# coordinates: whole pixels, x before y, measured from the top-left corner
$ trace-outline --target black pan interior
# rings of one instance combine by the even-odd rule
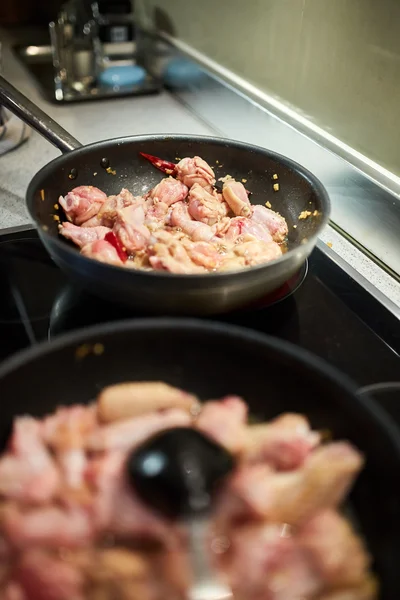
[[[365,455],[367,465],[351,494],[351,504],[375,558],[375,567],[383,584],[381,599],[396,600],[400,597],[400,580],[398,576],[400,527],[400,495],[398,483],[400,468],[400,444],[395,427],[374,405],[355,396],[355,387],[339,374],[299,349],[249,331],[203,321],[153,319],[115,324],[90,329],[58,338],[52,345],[32,350],[0,367],[1,433],[4,440],[14,415],[28,413],[40,416],[53,410],[59,404],[85,403],[93,399],[103,386],[125,380],[163,380],[196,393],[203,399],[219,397],[229,393],[244,395],[255,417],[269,419],[284,411],[298,411],[308,415],[314,427],[330,430],[335,438],[351,440]],[[102,344],[105,351],[97,356],[90,351],[94,344]],[[86,344],[86,355],[82,359],[82,344]]]
[[[59,195],[64,195],[74,187],[81,185],[93,185],[103,190],[109,195],[118,193],[123,186],[137,196],[152,188],[165,176],[138,153],[152,154],[173,162],[186,156],[200,155],[215,169],[217,179],[228,174],[245,184],[246,188],[252,192],[251,202],[255,204],[271,203],[273,209],[281,213],[287,220],[289,228],[288,248],[293,248],[316,233],[326,221],[328,214],[328,200],[324,188],[308,171],[286,158],[258,147],[218,138],[183,136],[137,136],[92,144],[54,160],[37,174],[29,187],[27,199],[29,211],[38,224],[45,228],[51,235],[58,236],[58,219],[64,220],[63,212],[56,207]],[[298,217],[302,211],[319,211],[317,215],[299,221]],[[279,192],[273,189],[274,183],[279,183]],[[278,175],[278,180],[273,179],[274,174]]]

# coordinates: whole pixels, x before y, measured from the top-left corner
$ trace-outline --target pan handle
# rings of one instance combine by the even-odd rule
[[[75,150],[83,145],[71,135],[55,121],[0,75],[0,104],[7,108],[23,121],[33,128],[51,143],[64,153]]]

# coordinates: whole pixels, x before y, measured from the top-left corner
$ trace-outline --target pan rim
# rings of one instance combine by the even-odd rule
[[[155,317],[157,318],[127,319],[116,322],[109,322],[72,331],[58,336],[51,341],[44,341],[14,354],[3,362],[0,366],[0,386],[2,379],[25,364],[44,357],[65,346],[80,345],[87,342],[88,338],[106,336],[116,333],[124,333],[128,335],[134,335],[136,331],[159,329],[170,330],[196,331],[214,333],[226,337],[227,341],[232,338],[249,342],[260,347],[267,348],[296,361],[298,365],[318,372],[330,382],[337,386],[352,397],[354,407],[362,411],[369,418],[374,421],[375,425],[387,439],[400,462],[400,441],[399,430],[391,417],[368,395],[360,396],[356,393],[359,387],[351,378],[324,359],[304,348],[282,339],[239,326],[204,319],[188,318],[177,318]]]
[[[331,202],[325,186],[314,174],[301,164],[272,150],[237,140],[222,137],[184,134],[142,134],[109,139],[91,143],[78,148],[64,155],[57,157],[42,167],[34,176],[29,183],[26,194],[26,203],[28,211],[40,235],[49,240],[64,251],[70,256],[78,256],[87,264],[97,263],[100,268],[111,269],[119,273],[124,272],[136,276],[150,277],[163,280],[194,281],[205,278],[212,280],[221,280],[249,272],[251,273],[262,272],[272,265],[280,265],[291,259],[300,248],[307,250],[304,259],[310,254],[315,245],[320,234],[329,223],[331,211]],[[324,205],[324,211],[316,232],[308,238],[307,242],[299,244],[278,258],[262,264],[224,272],[211,272],[191,274],[172,273],[167,271],[129,269],[119,266],[101,262],[81,255],[78,249],[71,247],[57,236],[48,233],[38,221],[27,200],[39,187],[40,180],[50,172],[58,162],[62,162],[66,156],[85,154],[92,149],[107,148],[112,146],[147,141],[170,141],[210,143],[220,146],[230,146],[263,155],[276,160],[285,166],[297,172],[317,193]]]

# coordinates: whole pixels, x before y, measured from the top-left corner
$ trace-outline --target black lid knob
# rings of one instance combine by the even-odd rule
[[[192,428],[174,428],[157,434],[131,453],[127,462],[127,470],[129,479],[140,498],[151,507],[166,516],[172,518],[187,517],[207,511],[211,505],[212,497],[218,486],[234,467],[234,459],[228,451],[200,432]]]

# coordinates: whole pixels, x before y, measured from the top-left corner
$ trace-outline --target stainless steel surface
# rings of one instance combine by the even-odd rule
[[[325,243],[318,239],[317,247],[360,285],[365,289],[392,313],[400,320],[400,307],[393,302],[357,271]]]
[[[142,84],[123,88],[116,86],[112,88],[97,85],[89,74],[88,61],[95,61],[96,65],[99,58],[99,51],[92,59],[88,58],[89,49],[82,50],[77,49],[70,55],[71,65],[75,65],[78,75],[83,75],[75,81],[67,81],[67,69],[64,69],[60,58],[62,51],[59,49],[60,45],[55,36],[56,25],[51,25],[54,52],[51,45],[39,45],[15,46],[14,51],[29,72],[36,80],[44,96],[53,102],[62,103],[98,100],[129,96],[136,96],[161,92],[162,84],[160,79],[147,70],[147,75],[145,80]],[[143,64],[135,43],[107,44],[102,45],[101,68],[109,66]]]
[[[400,280],[400,180],[356,153],[325,132],[315,127],[300,115],[291,111],[275,98],[268,98],[249,84],[178,40],[169,37],[159,43],[158,55],[164,54],[162,61],[167,62],[165,56],[169,50],[170,57],[185,57],[204,67],[204,77],[186,86],[173,89],[174,95],[192,110],[219,134],[262,146],[287,155],[304,165],[318,176],[328,190],[332,203],[332,221],[369,252],[378,258]]]
[[[26,224],[28,225],[23,225],[11,227],[4,228],[0,229],[0,236],[5,235],[10,235],[16,233],[32,230],[32,225],[30,224]]]
[[[0,75],[0,102],[21,119],[35,129],[51,143],[64,153],[78,148],[82,145],[62,127],[39,108]]]

